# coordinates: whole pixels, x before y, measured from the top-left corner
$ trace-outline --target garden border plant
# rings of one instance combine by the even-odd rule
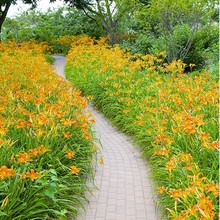
[[[142,148],[147,161],[152,165],[152,174],[156,184],[160,201],[164,209],[164,214],[170,219],[218,219],[219,176],[218,169],[218,96],[218,85],[216,80],[208,73],[183,74],[185,66],[180,60],[173,61],[169,64],[164,63],[165,54],[161,53],[156,56],[135,54],[130,56],[117,46],[109,48],[102,38],[99,42],[90,38],[84,37],[73,44],[67,58],[66,74],[68,79],[87,96],[93,101],[95,105],[123,131],[133,136],[133,138]]]
[[[83,201],[87,201],[84,192],[90,190],[86,182],[86,178],[93,178],[93,174],[92,163],[94,159],[96,148],[93,143],[93,136],[92,125],[94,121],[92,114],[86,108],[87,104],[87,100],[81,96],[80,91],[74,88],[73,84],[64,80],[53,72],[52,67],[46,60],[44,51],[48,49],[47,45],[23,42],[19,48],[14,42],[10,42],[5,45],[3,41],[0,46],[0,68],[1,72],[0,105],[0,205],[0,217],[2,220],[31,219],[67,219],[70,215],[73,219],[78,213]]]

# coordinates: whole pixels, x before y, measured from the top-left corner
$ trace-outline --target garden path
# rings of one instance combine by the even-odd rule
[[[54,59],[55,59],[54,64],[53,64],[55,68],[55,72],[59,75],[61,75],[65,80],[66,78],[64,71],[66,60],[64,56],[58,55],[53,55]]]
[[[149,175],[149,169],[146,165],[145,161],[140,157],[140,153],[136,147],[132,145],[128,137],[120,132],[107,121],[103,116],[103,115],[96,110],[90,105],[89,108],[93,114],[96,121],[96,123],[94,127],[98,141],[97,145],[100,149],[104,160],[104,164],[97,163],[95,166],[95,188],[91,182],[93,189],[92,193],[87,196],[89,200],[89,204],[85,204],[86,212],[82,212],[82,216],[78,216],[77,220],[156,220],[161,219],[158,209],[156,206],[156,198],[153,194],[152,185]],[[65,57],[56,56],[54,66],[57,73],[65,77],[64,71]]]

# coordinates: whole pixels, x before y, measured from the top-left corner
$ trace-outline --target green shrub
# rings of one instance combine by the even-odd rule
[[[218,60],[218,51],[219,53],[218,46],[218,42],[219,30],[218,26],[206,26],[197,32],[194,38],[192,45],[188,54],[184,61],[184,62],[188,64],[191,63],[197,64],[196,65],[199,70],[205,66],[213,65],[212,64],[217,62]]]
[[[57,39],[63,36],[72,36],[86,34],[90,36],[99,37],[102,33],[102,31],[95,21],[90,19],[81,11],[74,8],[59,8],[58,10],[45,12],[45,13],[34,10],[27,12],[25,12],[18,16],[14,18],[7,18],[3,25],[2,35],[4,40],[9,40],[14,39],[22,41],[27,41],[31,39],[35,39],[39,42],[45,41],[49,42],[55,39]]]

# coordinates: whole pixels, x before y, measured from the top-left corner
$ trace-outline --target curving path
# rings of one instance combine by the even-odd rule
[[[53,55],[53,56],[55,60],[53,65],[55,69],[55,72],[59,75],[61,75],[65,80],[66,78],[64,71],[66,60],[67,59],[63,56],[59,55]]]
[[[140,157],[140,152],[132,144],[129,140],[129,138],[110,125],[110,123],[97,111],[91,106],[89,107],[95,118],[96,122],[95,129],[97,138],[100,141],[96,144],[101,149],[101,153],[104,159],[104,165],[97,163],[95,169],[96,170],[95,177],[95,184],[97,188],[91,183],[93,187],[92,195],[88,193],[89,204],[85,204],[86,210],[81,216],[78,216],[77,220],[157,220],[161,219],[159,212],[155,205],[156,203],[156,198],[153,194],[151,181],[149,177],[149,169],[146,165],[145,161]],[[60,57],[55,57],[56,60],[54,65],[56,69],[64,70],[65,61],[65,57]],[[56,72],[64,76],[64,72]]]

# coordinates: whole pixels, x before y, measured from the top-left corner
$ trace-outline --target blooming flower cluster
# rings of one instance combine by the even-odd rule
[[[1,84],[0,89],[0,206],[2,205],[0,216],[7,216],[7,219],[23,218],[24,215],[31,219],[36,217],[42,219],[46,218],[57,219],[64,216],[62,210],[66,210],[65,213],[75,213],[76,208],[68,204],[77,204],[78,198],[83,198],[83,192],[86,187],[85,180],[81,177],[91,174],[91,165],[94,152],[93,147],[93,138],[91,126],[94,121],[92,114],[86,108],[87,104],[87,100],[81,96],[80,91],[74,88],[72,83],[65,81],[54,73],[51,65],[45,60],[45,50],[49,48],[45,45],[38,45],[32,42],[25,42],[18,48],[14,42],[5,43],[3,41],[0,45],[0,80]],[[36,213],[31,209],[36,206]],[[45,205],[43,201],[48,201]],[[70,198],[71,194],[75,195]],[[61,187],[65,186],[65,190]]]
[[[211,73],[204,73],[183,74],[185,65],[179,60],[173,61],[169,64],[164,63],[165,54],[161,53],[154,56],[150,55],[128,54],[117,46],[110,48],[102,41],[98,42],[90,38],[91,44],[73,43],[67,58],[68,63],[67,70],[67,77],[74,82],[76,86],[82,90],[86,96],[93,97],[94,104],[108,116],[123,131],[131,134],[137,143],[139,143],[152,166],[153,175],[158,186],[159,197],[165,213],[170,219],[216,219],[218,215],[218,194],[219,190],[218,155],[218,84]]]

